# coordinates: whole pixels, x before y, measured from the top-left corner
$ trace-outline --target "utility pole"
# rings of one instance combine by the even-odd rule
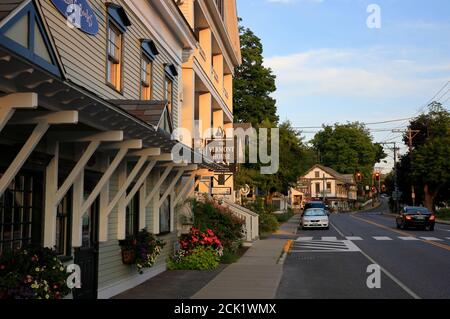
[[[395,198],[395,212],[398,212],[399,204],[399,195],[398,182],[397,163],[397,151],[400,149],[396,147],[396,142],[385,142],[383,143],[379,143],[382,145],[386,145],[390,144],[394,146],[393,150],[394,154],[394,180]]]
[[[325,177],[325,174],[323,174],[323,201],[325,204],[326,200],[326,186],[325,182],[326,184],[325,179],[326,181]]]
[[[407,129],[409,130],[400,130],[396,129],[391,131],[394,133],[407,133],[408,135],[408,139],[409,153],[411,165],[412,167],[412,158],[413,144],[413,140],[420,132],[420,130],[413,130],[410,128]],[[413,184],[411,186],[411,193],[412,201],[412,205],[415,206],[415,200],[416,196],[415,195],[415,188]]]

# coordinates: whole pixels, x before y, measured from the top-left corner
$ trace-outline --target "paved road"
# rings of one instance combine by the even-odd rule
[[[381,213],[386,207],[382,207],[369,212],[353,215],[349,214],[331,215],[332,227],[328,230],[301,230],[297,232],[298,237],[286,259],[283,269],[283,276],[277,292],[277,298],[421,298],[450,298],[450,225],[436,225],[435,232],[415,230],[400,231],[396,229],[394,218]],[[368,277],[367,268],[371,263],[381,266],[381,289],[368,289],[366,282]]]

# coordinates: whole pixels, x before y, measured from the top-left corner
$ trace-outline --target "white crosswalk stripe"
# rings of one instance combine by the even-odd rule
[[[420,239],[416,237],[406,236],[408,237],[397,237],[400,239],[406,241],[419,241]]]
[[[446,237],[447,240],[450,240],[450,237]]]
[[[337,241],[337,237],[322,237],[322,240],[327,241]]]
[[[346,236],[346,239],[352,241],[361,241],[364,239],[358,236]]]
[[[444,240],[434,237],[420,237],[421,239],[429,241],[442,241]]]
[[[392,238],[385,236],[373,236],[373,240],[374,239],[378,241],[391,241],[392,239]]]
[[[313,239],[313,237],[301,237],[297,238],[297,241],[309,241]]]
[[[295,241],[289,253],[293,254],[298,253],[308,253],[331,252],[355,252],[360,251],[358,247],[349,240],[337,240],[333,241],[319,240],[303,240],[299,241]]]

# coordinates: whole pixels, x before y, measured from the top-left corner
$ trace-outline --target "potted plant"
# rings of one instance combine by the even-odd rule
[[[55,251],[47,248],[32,247],[3,252],[0,256],[0,299],[61,299],[70,293],[67,283],[68,274],[65,267],[59,259]]]
[[[118,242],[121,246],[122,254],[122,259],[123,263],[128,265],[135,264],[139,273],[141,274],[143,273],[143,269],[152,267],[156,261],[156,260],[165,244],[165,243],[157,238],[146,230],[144,229],[137,234],[129,237],[125,240]]]
[[[121,250],[122,258],[122,263],[127,265],[131,265],[135,263],[136,255],[136,244],[137,244],[136,240],[131,238],[128,238],[125,240],[120,241]]]

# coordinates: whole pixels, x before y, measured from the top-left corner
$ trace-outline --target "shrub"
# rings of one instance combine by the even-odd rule
[[[179,240],[180,248],[175,254],[174,256],[168,259],[168,268],[171,270],[187,269],[185,270],[200,270],[215,269],[219,264],[220,257],[223,255],[223,248],[221,242],[211,229],[207,229],[204,233],[193,227],[189,234],[182,235]]]
[[[212,201],[199,202],[194,200],[192,203],[192,209],[194,216],[194,226],[203,232],[204,232],[210,229],[215,233],[220,240],[223,247],[234,251],[238,249],[242,243],[243,235],[243,229],[244,221],[236,216],[227,208],[219,205]]]
[[[180,246],[182,250],[186,251],[190,251],[200,246],[207,247],[211,247],[211,248],[220,252],[222,250],[222,246],[221,242],[211,229],[208,229],[204,232],[202,232],[198,229],[192,227],[189,234],[182,235],[179,240]]]
[[[295,215],[292,209],[290,208],[288,208],[287,212],[280,214],[276,214],[277,221],[280,223],[282,223],[286,222]]]
[[[275,215],[271,213],[263,213],[259,215],[259,230],[261,234],[268,233],[272,233],[274,232],[279,228],[279,224]]]
[[[449,219],[450,221],[450,208],[444,208],[437,210],[436,214],[437,218],[444,219]]]
[[[220,256],[215,249],[212,248],[212,247],[200,246],[195,248],[187,254],[182,249],[175,257],[168,260],[168,266],[167,264],[169,270],[211,270],[215,269],[219,266]]]
[[[0,299],[60,299],[69,294],[70,290],[67,286],[66,280],[69,275],[62,263],[58,258],[56,252],[47,248],[28,248],[5,252],[0,257]]]

